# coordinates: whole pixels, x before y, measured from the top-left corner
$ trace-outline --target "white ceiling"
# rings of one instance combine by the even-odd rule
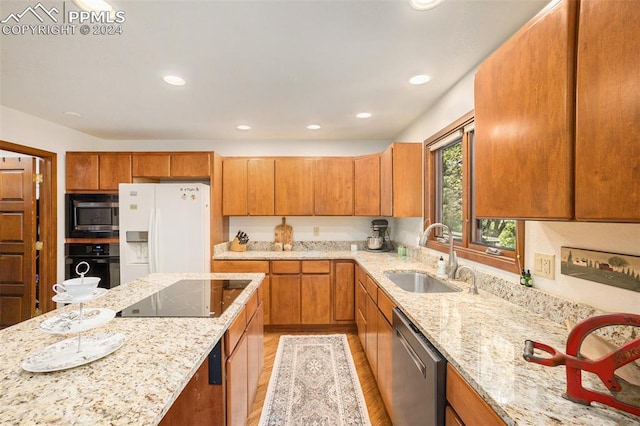
[[[126,13],[121,35],[71,35],[0,35],[0,104],[105,139],[172,139],[383,140],[395,137],[544,6],[547,0],[446,0],[431,11],[414,11],[406,0],[167,1],[112,1],[116,8]],[[0,1],[0,20],[39,1]],[[170,87],[160,79],[166,73],[180,74],[188,81],[184,87]],[[433,80],[422,86],[409,86],[408,77],[423,73],[429,74]],[[44,6],[75,9],[73,2],[41,0]],[[373,113],[372,119],[357,119],[354,114],[364,111]],[[236,124],[251,124],[252,131],[237,131]],[[305,129],[312,122],[323,127],[315,132]],[[80,113],[81,117],[64,115],[68,110]]]

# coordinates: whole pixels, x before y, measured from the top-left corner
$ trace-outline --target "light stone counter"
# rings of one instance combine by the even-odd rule
[[[31,373],[21,369],[21,363],[29,354],[72,336],[54,335],[39,330],[40,322],[63,311],[78,309],[76,305],[70,305],[0,331],[0,425],[10,424],[153,425],[158,423],[264,278],[264,274],[235,274],[154,274],[110,290],[101,298],[85,303],[85,307],[103,307],[118,311],[181,279],[250,279],[251,283],[226,310],[220,318],[116,318],[101,327],[85,332],[108,331],[123,333],[126,337],[124,345],[112,354],[86,365],[54,373]]]
[[[524,340],[529,339],[548,344],[563,352],[566,348],[567,331],[562,325],[500,298],[482,289],[477,296],[467,293],[469,286],[466,282],[449,281],[463,291],[453,293],[417,294],[403,291],[383,275],[386,270],[403,270],[422,271],[435,274],[435,270],[423,263],[391,254],[342,251],[298,251],[288,252],[248,251],[244,253],[228,252],[216,254],[215,260],[284,259],[352,259],[358,262],[448,360],[509,425],[639,425],[640,418],[602,405],[589,407],[571,402],[561,397],[566,389],[565,367],[546,367],[526,362],[523,358]],[[540,297],[540,292],[531,292],[531,297]]]

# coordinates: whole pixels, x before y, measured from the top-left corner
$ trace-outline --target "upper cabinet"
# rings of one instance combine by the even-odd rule
[[[475,214],[479,217],[497,217],[567,219],[573,216],[573,130],[575,97],[574,92],[574,62],[576,1],[562,1],[542,11],[481,64],[475,78],[474,201]]]
[[[274,215],[274,186],[275,164],[274,159],[252,158],[226,158],[223,162],[223,215],[230,216],[265,216]]]
[[[577,59],[577,98],[576,131],[575,215],[578,220],[611,221],[640,221],[640,91],[639,81],[640,71],[640,26],[640,5],[634,1],[623,1],[592,0],[581,2],[580,7]]]
[[[394,143],[381,154],[380,173],[381,184],[380,191],[380,214],[384,216],[403,217],[422,217],[422,144],[416,143]]]
[[[314,164],[314,160],[309,158],[279,158],[275,160],[275,214],[280,216],[283,215],[291,215],[308,216],[314,214],[314,178],[313,174]]]
[[[107,153],[85,152],[66,152],[66,167],[65,174],[67,191],[104,191],[108,192],[117,191],[119,183],[129,183],[132,181],[131,168],[131,155],[126,153]]]
[[[330,158],[315,159],[315,184],[314,211],[315,215],[335,215],[350,216],[354,214],[354,166],[352,157]]]
[[[381,187],[380,170],[380,154],[372,154],[354,159],[354,214],[357,216],[380,216],[380,191]]]
[[[152,178],[209,178],[211,174],[211,162],[210,153],[206,152],[194,152],[192,153],[134,153],[132,156],[132,169],[133,177]]]
[[[635,83],[640,72],[640,60],[636,53],[640,47],[640,30],[636,23],[640,17],[640,9],[635,2],[613,2],[605,0],[581,1],[579,9],[576,1],[565,0],[550,5],[505,43],[480,66],[475,81],[475,139],[474,143],[475,191],[474,204],[477,217],[540,219],[572,219],[596,221],[640,221],[640,192],[636,187],[640,177],[640,129],[637,124],[640,113],[640,90]]]

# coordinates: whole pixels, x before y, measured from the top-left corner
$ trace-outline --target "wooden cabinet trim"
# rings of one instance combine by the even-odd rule
[[[269,261],[265,260],[266,261],[234,260],[213,260],[213,272],[220,272],[231,273],[235,272],[240,273],[244,272],[249,273],[262,273],[269,274]]]

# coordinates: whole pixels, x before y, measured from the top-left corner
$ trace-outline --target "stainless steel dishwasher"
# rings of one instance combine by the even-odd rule
[[[445,420],[446,392],[445,384],[446,376],[446,360],[400,310],[396,308],[393,312],[393,400],[393,420],[394,426],[411,425],[437,426],[444,425]]]

